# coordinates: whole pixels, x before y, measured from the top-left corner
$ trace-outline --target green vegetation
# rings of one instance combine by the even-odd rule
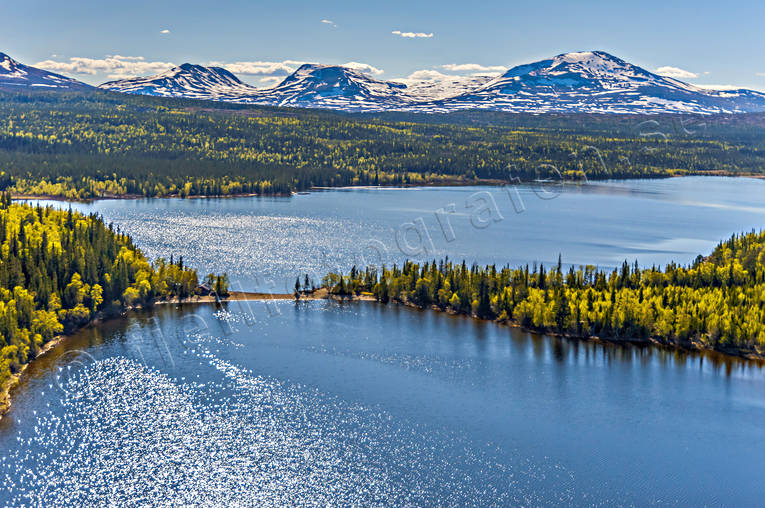
[[[312,110],[282,109],[105,93],[0,93],[0,189],[23,195],[46,195],[78,199],[117,195],[170,196],[257,194],[285,194],[318,186],[437,184],[543,178],[567,178],[652,177],[679,174],[758,174],[765,165],[765,138],[756,134],[765,126],[765,115],[698,117],[563,115],[538,116],[484,112],[470,112],[431,116],[410,114],[352,115]]]
[[[73,330],[89,322],[98,315],[116,312],[131,306],[148,304],[159,298],[188,297],[197,289],[197,273],[183,265],[182,261],[168,263],[161,258],[151,265],[127,236],[107,225],[96,215],[84,216],[78,213],[11,203],[10,194],[4,192],[0,205],[0,386],[5,386],[10,377],[38,355],[42,347],[56,335]]]
[[[358,271],[354,268],[348,276],[329,274],[323,283],[335,294],[345,295],[371,291],[379,302],[393,301],[424,307],[434,306],[439,309],[486,319],[514,322],[529,329],[578,337],[597,336],[615,340],[654,340],[661,343],[700,349],[714,349],[762,357],[765,352],[765,231],[732,237],[719,245],[707,259],[699,257],[692,266],[683,267],[671,264],[663,269],[640,269],[625,262],[620,269],[607,273],[590,266],[563,270],[561,263],[547,272],[543,266],[517,269],[459,265],[447,261],[418,264],[407,262],[400,268]]]

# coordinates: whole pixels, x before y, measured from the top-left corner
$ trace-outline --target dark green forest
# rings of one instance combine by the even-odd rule
[[[391,113],[375,115],[344,114],[325,111],[255,107],[198,101],[125,95],[97,91],[85,93],[0,93],[0,189],[19,195],[45,195],[79,199],[118,195],[173,196],[256,194],[286,194],[319,186],[491,183],[538,179],[562,179],[571,180],[704,174],[753,175],[763,171],[765,139],[758,134],[765,126],[765,115],[708,116],[530,115],[484,112],[464,112],[442,115]]]
[[[194,293],[198,284],[196,271],[184,266],[182,260],[167,262],[161,258],[151,264],[133,244],[130,238],[108,225],[97,215],[86,216],[70,211],[63,211],[52,208],[11,203],[10,193],[5,192],[0,201],[0,386],[4,386],[11,375],[37,356],[43,346],[55,336],[75,329],[90,322],[96,315],[115,313],[132,306],[148,304],[159,298],[188,297]]]
[[[400,267],[358,270],[354,268],[348,275],[329,274],[323,282],[336,295],[373,294],[380,303],[396,302],[518,324],[528,329],[586,338],[595,336],[615,340],[652,340],[659,343],[698,349],[712,349],[762,357],[765,352],[765,231],[734,236],[718,245],[708,258],[699,257],[691,266],[668,265],[663,268],[642,269],[625,261],[621,268],[606,273],[591,266],[563,268],[562,261],[552,267],[537,266],[516,268],[491,266],[483,267],[452,263],[447,260],[419,265],[409,261]]]

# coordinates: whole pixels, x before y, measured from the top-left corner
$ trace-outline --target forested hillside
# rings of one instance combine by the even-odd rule
[[[130,238],[107,225],[97,215],[86,216],[68,211],[11,203],[9,194],[4,192],[0,206],[0,386],[4,386],[11,375],[36,356],[42,347],[55,336],[88,323],[97,313],[118,311],[128,306],[150,303],[157,298],[174,296],[187,297],[197,288],[197,272],[178,263],[168,263],[161,259],[151,264],[132,243]]]
[[[111,94],[105,92],[24,94],[0,92],[0,187],[17,194],[58,196],[79,199],[118,195],[169,196],[254,194],[283,194],[316,186],[448,183],[546,178],[582,179],[661,176],[694,173],[759,174],[765,166],[765,138],[755,135],[765,124],[762,114],[712,117],[555,115],[539,116],[483,112],[467,112],[445,115],[394,114],[371,116],[338,114],[313,110],[258,108],[206,102]]]
[[[515,322],[529,329],[582,337],[598,336],[618,340],[652,339],[662,343],[702,349],[715,349],[762,356],[765,351],[765,231],[732,237],[719,245],[707,259],[699,258],[692,266],[683,267],[672,264],[662,269],[654,268],[642,270],[625,262],[621,269],[606,273],[589,266],[564,270],[560,262],[555,267],[505,268],[469,266],[444,261],[420,265],[410,262],[392,269],[353,271],[347,276],[331,274],[323,281],[336,294],[373,293],[380,302],[398,301],[424,307],[436,306],[440,309],[481,318]]]

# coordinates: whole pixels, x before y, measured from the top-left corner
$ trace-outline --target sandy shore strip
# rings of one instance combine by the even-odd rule
[[[176,298],[156,301],[152,305],[173,304],[217,303],[223,303],[233,301],[293,300],[296,300],[294,293],[271,293],[238,291],[231,291],[227,297],[220,298],[215,295],[194,296],[192,297],[181,299]],[[311,292],[301,293],[299,300],[320,300],[329,298],[329,294],[326,288],[321,288]]]

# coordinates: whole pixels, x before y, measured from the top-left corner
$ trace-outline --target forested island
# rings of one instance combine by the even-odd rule
[[[80,200],[101,197],[229,196],[236,195],[284,195],[313,188],[359,185],[421,185],[498,183],[540,179],[582,180],[586,179],[659,177],[691,174],[760,175],[765,164],[765,140],[759,134],[765,126],[765,115],[665,116],[559,114],[541,115],[482,112],[464,112],[445,115],[389,114],[347,114],[317,110],[285,109],[120,94],[98,91],[77,93],[0,91],[0,188],[19,196],[47,196]]]
[[[182,260],[170,263],[162,258],[150,263],[128,236],[108,225],[97,215],[85,216],[76,212],[58,210],[53,208],[12,203],[10,194],[5,192],[0,201],[0,388],[0,415],[8,405],[8,389],[24,366],[35,358],[60,334],[69,333],[101,316],[117,315],[127,308],[150,304],[159,299],[175,298],[184,299],[194,294],[198,287],[198,276],[194,269],[184,266]],[[216,284],[221,291],[226,292],[224,276],[208,276],[208,282]]]
[[[664,268],[641,269],[626,262],[618,269],[608,272],[599,270],[592,266],[564,269],[561,261],[548,269],[542,265],[518,268],[454,264],[447,259],[420,264],[409,262],[400,267],[358,270],[354,268],[347,275],[329,274],[323,281],[333,295],[345,296],[365,294],[383,303],[392,302],[439,310],[518,325],[530,330],[579,338],[598,338],[613,341],[647,342],[698,350],[713,350],[754,358],[765,358],[765,231],[733,236],[718,245],[710,256],[697,258],[691,266],[668,265]]]

